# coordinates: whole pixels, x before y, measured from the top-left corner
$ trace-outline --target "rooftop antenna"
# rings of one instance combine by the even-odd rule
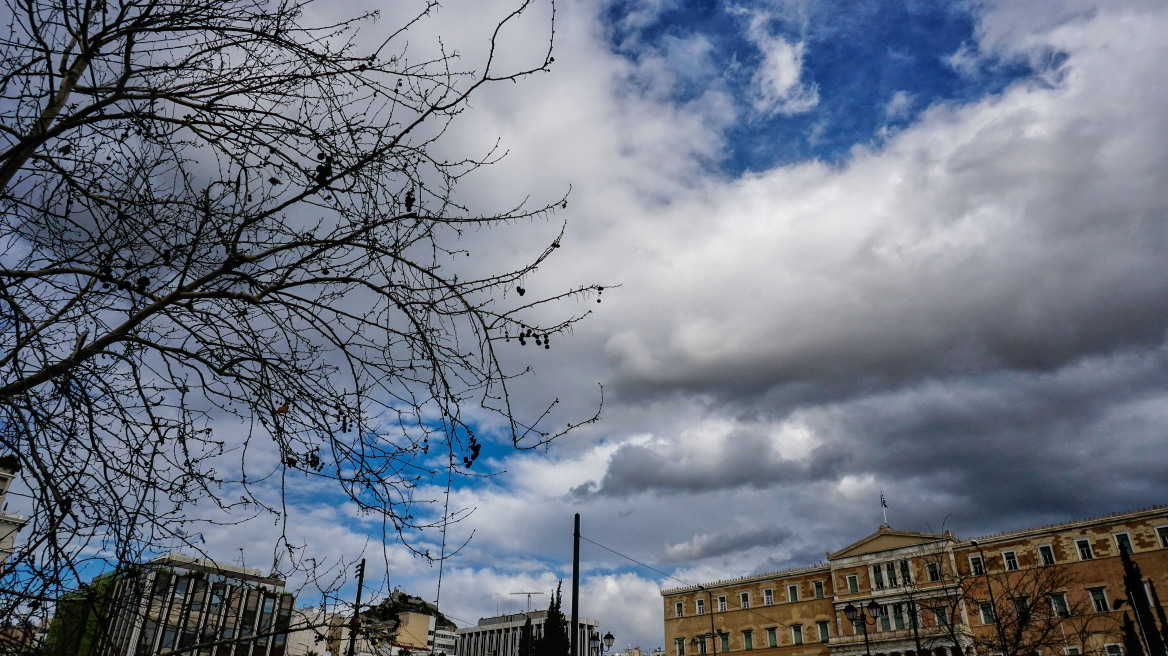
[[[236,549],[240,552],[239,553],[238,561],[241,567],[246,567],[244,559],[244,547],[240,547]]]
[[[515,595],[527,595],[527,613],[530,613],[531,609],[531,599],[532,595],[543,595],[548,593],[538,592],[527,592],[525,591],[521,592],[512,592],[508,594]]]

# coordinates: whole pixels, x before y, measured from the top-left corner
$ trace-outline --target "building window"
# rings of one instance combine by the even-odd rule
[[[892,562],[885,563],[885,568],[889,585],[894,586],[898,585],[897,578],[897,572],[896,563]]]
[[[926,565],[926,569],[928,580],[932,582],[940,581],[940,570],[939,565],[935,562],[928,562]]]
[[[752,631],[748,630],[743,631],[743,641],[744,649],[749,650],[753,649],[753,640]]]
[[[1029,598],[1025,596],[1018,596],[1011,599],[1014,606],[1014,614],[1020,624],[1025,625],[1030,616],[1030,607]]]
[[[820,642],[828,642],[830,637],[829,627],[829,623],[826,621],[821,621],[817,623],[819,638]]]
[[[730,651],[729,642],[729,632],[720,634],[721,649],[724,654]]]
[[[683,617],[683,602],[675,602],[675,617]]]
[[[995,618],[992,605],[988,602],[979,602],[981,620],[982,624],[991,624],[995,622]]]
[[[684,636],[679,638],[676,638],[675,642],[676,656],[685,656],[685,640]]]
[[[985,573],[984,566],[980,556],[971,555],[969,558],[970,567],[972,575],[977,576]]]
[[[1122,646],[1118,644],[1105,644],[1104,648],[1107,656],[1123,656]]]
[[[705,637],[699,637],[698,640],[698,654],[707,654],[707,648],[706,641]]]
[[[1089,560],[1094,558],[1089,539],[1080,539],[1075,541],[1078,550],[1079,556],[1081,560]]]
[[[885,587],[883,575],[881,566],[878,564],[873,566],[872,565],[873,585],[875,589],[882,589]]]
[[[1126,550],[1129,554],[1134,553],[1128,532],[1115,533],[1113,537],[1120,552]]]
[[[893,604],[893,615],[894,625],[896,629],[905,629],[905,621],[903,613],[903,609],[901,604]]]
[[[1039,545],[1038,550],[1041,564],[1044,566],[1055,565],[1055,560],[1053,550],[1051,545],[1047,544]]]
[[[1096,612],[1106,612],[1110,610],[1104,588],[1090,588],[1088,591],[1092,600],[1093,606]]]
[[[750,607],[750,601],[749,592],[740,592],[740,602],[741,608],[745,609]]]
[[[931,609],[937,626],[943,628],[947,628],[949,623],[947,609],[943,607],[936,607]]]
[[[726,612],[727,608],[727,597],[724,595],[720,595],[718,598],[718,612]]]
[[[788,585],[788,598],[790,602],[794,602],[798,601],[798,585]]]
[[[824,586],[823,581],[817,581],[819,580],[813,582],[814,595],[816,599],[820,599],[824,598]]]
[[[803,645],[803,634],[801,625],[794,625],[791,627],[792,631],[793,645]]]
[[[858,593],[858,577],[855,575],[848,575],[846,578],[848,591],[851,593]]]
[[[1002,552],[1003,560],[1007,571],[1013,571],[1018,570],[1019,567],[1017,558],[1015,552],[1011,550]]]
[[[1078,656],[1082,653],[1078,647],[1065,647],[1064,652],[1066,656]]]
[[[1161,547],[1168,548],[1168,526],[1161,526],[1156,529],[1159,539]]]
[[[1065,593],[1053,593],[1051,597],[1053,609],[1056,615],[1060,617],[1068,617],[1070,613]]]
[[[879,626],[880,630],[885,631],[891,630],[891,620],[888,607],[884,607],[883,612],[879,619]]]
[[[909,561],[907,560],[900,560],[900,569],[901,579],[904,585],[912,585],[912,579]]]
[[[766,629],[767,635],[767,641],[768,647],[778,647],[777,636],[777,631],[775,627],[771,627]]]
[[[764,605],[769,606],[774,604],[774,598],[772,589],[764,589]]]
[[[704,599],[696,599],[696,615],[703,615],[705,612],[705,608]]]

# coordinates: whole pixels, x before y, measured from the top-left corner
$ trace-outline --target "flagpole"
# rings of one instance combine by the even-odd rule
[[[882,508],[883,518],[883,522],[886,526],[888,524],[887,517],[887,505],[883,491],[881,489],[880,494],[880,503]]]

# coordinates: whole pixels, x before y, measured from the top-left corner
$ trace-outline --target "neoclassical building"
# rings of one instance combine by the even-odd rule
[[[1122,621],[1131,603],[1125,599],[1124,572],[1119,549],[1127,549],[1141,574],[1148,599],[1154,586],[1168,599],[1168,505],[965,540],[942,534],[895,531],[886,525],[853,544],[828,554],[824,563],[783,571],[662,590],[666,656],[697,656],[759,652],[756,656],[955,656],[1021,651],[1038,656],[1123,655]],[[1030,642],[1009,632],[1040,619],[1046,623]]]

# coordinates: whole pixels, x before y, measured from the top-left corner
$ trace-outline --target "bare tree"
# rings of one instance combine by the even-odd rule
[[[1022,566],[1010,570],[1001,563],[981,562],[982,571],[960,570],[951,556],[951,544],[949,550],[939,549],[925,558],[928,567],[935,572],[936,580],[931,588],[923,588],[917,593],[927,597],[918,603],[925,609],[930,638],[926,643],[929,648],[940,646],[955,647],[962,653],[971,648],[978,654],[998,654],[1002,656],[1031,656],[1038,653],[1063,653],[1065,647],[1076,647],[1083,653],[1103,653],[1100,637],[1117,635],[1118,627],[1108,613],[1098,613],[1084,593],[1074,567],[1064,564]]]
[[[483,230],[548,218],[567,203],[563,196],[500,211],[476,209],[456,193],[460,181],[497,157],[496,152],[453,158],[443,136],[477,90],[550,69],[555,3],[523,0],[484,34],[485,56],[468,64],[438,45],[432,54],[413,57],[404,40],[437,6],[433,2],[371,43],[358,28],[370,15],[320,25],[309,22],[312,0],[7,0],[0,46],[0,277],[0,450],[17,456],[32,512],[22,545],[3,567],[0,617],[46,602],[91,573],[87,558],[115,567],[177,543],[197,551],[197,526],[189,523],[193,506],[218,509],[235,521],[260,515],[287,522],[284,486],[325,479],[363,512],[380,515],[389,538],[449,520],[456,510],[419,508],[418,487],[471,467],[481,448],[481,425],[519,448],[539,447],[573,425],[547,412],[517,417],[507,385],[525,369],[507,367],[500,345],[551,347],[583,314],[544,306],[598,294],[602,287],[579,286],[548,297],[525,296],[524,281],[561,245],[558,236],[540,245],[521,266],[493,271],[474,247]],[[534,10],[549,17],[546,47],[527,65],[501,69],[501,30]],[[307,561],[291,544],[285,568]]]

